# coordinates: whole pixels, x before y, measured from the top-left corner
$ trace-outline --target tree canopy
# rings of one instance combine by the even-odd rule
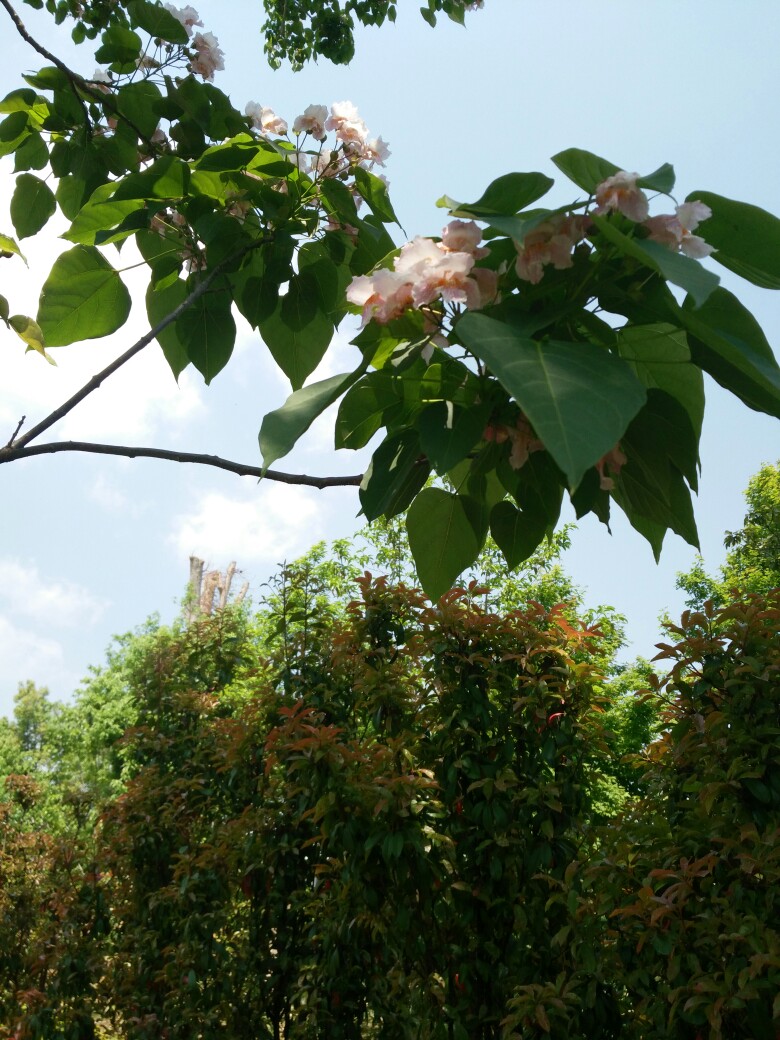
[[[193,11],[140,0],[117,4],[46,4],[58,22],[74,16],[73,37],[86,51],[95,39],[98,70],[77,72],[32,39],[9,0],[1,1],[15,28],[48,62],[1,101],[0,153],[12,156],[17,177],[10,210],[15,233],[0,240],[6,262],[21,265],[24,239],[41,234],[57,210],[69,221],[68,248],[51,266],[35,316],[14,313],[13,303],[0,300],[0,316],[32,352],[53,360],[54,349],[122,330],[132,303],[115,258],[120,247],[149,271],[146,304],[150,330],[60,407],[25,431],[22,419],[0,455],[3,464],[45,453],[80,451],[174,459],[318,487],[354,483],[367,520],[406,513],[411,548],[425,592],[436,599],[475,560],[489,532],[512,569],[555,529],[566,494],[579,518],[593,512],[605,525],[616,506],[659,555],[667,529],[698,544],[690,491],[697,488],[705,372],[752,408],[780,417],[780,370],[758,322],[702,260],[710,259],[764,289],[780,288],[780,220],[763,210],[701,188],[677,198],[671,164],[641,174],[581,149],[565,149],[552,159],[572,187],[569,205],[544,207],[553,180],[538,172],[501,172],[475,201],[438,200],[451,217],[440,238],[415,237],[399,247],[394,238],[397,219],[380,170],[388,151],[349,102],[311,106],[292,120],[251,102],[242,114],[213,82],[223,63],[218,41]],[[159,447],[41,440],[43,433],[156,338],[175,376],[192,364],[208,383],[231,361],[237,312],[249,322],[291,384],[291,397],[260,423],[258,459],[247,464]],[[327,52],[331,21],[377,23],[393,15],[393,3],[268,4],[270,53],[298,62]],[[273,469],[323,411],[337,403],[334,448],[351,450],[378,441],[367,472],[349,477],[306,476]],[[307,382],[347,313],[361,317],[352,369],[313,383]],[[459,20],[469,5],[437,0],[424,9],[432,22],[438,10]]]

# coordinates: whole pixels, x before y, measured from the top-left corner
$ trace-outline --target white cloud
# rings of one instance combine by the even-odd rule
[[[46,580],[34,564],[23,564],[8,558],[0,560],[0,603],[6,612],[16,617],[27,617],[44,627],[84,627],[94,624],[101,616],[108,605],[107,601],[99,598],[82,586],[68,581]]]
[[[192,511],[175,518],[169,540],[182,555],[196,555],[205,559],[213,567],[224,567],[228,561],[235,560],[241,566],[260,563],[273,566],[284,560],[294,558],[307,550],[319,538],[326,537],[323,495],[314,489],[277,484],[248,487],[239,495],[230,496],[216,492],[206,493]]]
[[[96,479],[87,492],[89,498],[107,512],[114,514],[128,514],[136,517],[140,515],[142,511],[137,502],[132,501],[126,493],[118,487],[101,473]]]
[[[31,679],[39,685],[49,686],[55,699],[59,699],[68,686],[63,686],[64,664],[64,652],[61,644],[47,636],[40,635],[36,632],[22,629],[0,615],[0,715],[11,715],[13,711],[13,697],[20,681]]]

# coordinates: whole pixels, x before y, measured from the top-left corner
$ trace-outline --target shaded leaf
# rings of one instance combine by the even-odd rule
[[[56,211],[56,202],[54,194],[44,181],[29,173],[18,175],[10,206],[11,219],[19,239],[36,235]]]
[[[759,207],[729,199],[710,192],[701,191],[688,194],[687,201],[701,201],[711,208],[712,216],[703,222],[699,234],[716,249],[712,258],[745,279],[763,288],[780,289],[780,218]]]
[[[437,488],[424,488],[416,497],[409,510],[406,520],[409,544],[420,581],[425,592],[434,602],[450,589],[458,576],[474,562],[479,552],[481,545],[468,518],[460,496]]]
[[[37,319],[49,347],[62,346],[75,342],[109,335],[122,326],[129,316],[131,305],[130,295],[119,275],[96,248],[79,245],[63,254],[56,260],[42,289]]]
[[[407,429],[399,433],[389,435],[376,450],[366,471],[359,491],[362,510],[369,522],[382,515],[389,519],[406,509],[425,483],[430,473],[430,466],[421,452],[417,431]]]

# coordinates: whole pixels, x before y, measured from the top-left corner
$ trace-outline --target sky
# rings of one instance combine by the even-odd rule
[[[468,16],[466,30],[443,19],[434,31],[419,18],[417,3],[401,0],[396,26],[358,31],[356,57],[347,68],[320,62],[298,73],[266,67],[257,2],[200,0],[194,5],[224,51],[226,68],[214,80],[241,111],[249,100],[269,105],[290,122],[309,104],[352,100],[372,131],[389,142],[392,154],[385,169],[395,209],[408,235],[439,234],[447,213],[434,205],[440,195],[474,200],[497,175],[537,169],[557,179],[549,204],[568,202],[573,192],[548,158],[566,147],[586,148],[629,170],[647,173],[668,160],[676,166],[679,200],[693,190],[708,190],[780,213],[780,136],[778,130],[780,7],[775,0],[755,0],[743,8],[729,0],[660,0],[628,4],[612,0],[485,0],[485,8]],[[174,463],[60,453],[0,466],[0,714],[10,714],[18,682],[31,679],[68,700],[91,665],[100,665],[112,635],[133,629],[154,612],[171,621],[185,590],[191,553],[222,569],[235,559],[256,600],[280,561],[293,559],[316,541],[348,536],[360,526],[356,489],[307,490]],[[176,383],[154,343],[51,431],[51,439],[84,439],[206,452],[258,465],[257,433],[263,414],[281,404],[291,390],[256,333],[241,325],[234,358],[209,388],[189,369]],[[580,522],[564,564],[592,604],[610,604],[627,616],[626,658],[653,655],[660,612],[684,609],[675,574],[693,564],[695,551],[669,534],[658,566],[649,547],[615,509],[611,535],[591,516]],[[745,485],[762,464],[780,459],[778,420],[751,411],[708,379],[700,493],[694,502],[705,563],[713,570],[723,561],[723,533],[742,524]],[[8,441],[22,413],[33,425],[145,332],[142,271],[125,275],[136,302],[128,325],[110,338],[58,349],[54,369],[0,327],[0,439]],[[18,312],[35,314],[40,287],[56,254],[69,246],[58,238],[67,225],[52,220],[40,237],[23,241],[30,270],[4,262],[1,290]],[[366,454],[333,451],[332,414],[325,414],[280,469],[313,474],[360,473]],[[86,76],[96,67],[89,45],[72,46],[67,28],[20,4],[19,11],[32,34]],[[780,296],[748,285],[712,263],[724,282],[753,312],[776,350],[780,339]],[[5,24],[1,96],[21,85],[21,74],[45,63]],[[344,323],[314,380],[352,367],[351,329]],[[0,232],[14,233],[6,208],[12,189],[9,160],[0,160]],[[108,248],[108,259],[117,266],[133,260]]]

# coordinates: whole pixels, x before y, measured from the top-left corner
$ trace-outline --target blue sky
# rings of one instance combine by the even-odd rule
[[[270,106],[290,121],[311,102],[354,101],[372,131],[391,143],[387,170],[394,204],[408,234],[438,234],[447,215],[434,206],[439,195],[475,199],[495,176],[514,170],[540,170],[557,178],[552,201],[565,202],[574,196],[548,158],[568,146],[585,147],[628,169],[647,172],[670,160],[676,167],[680,199],[700,188],[780,211],[780,151],[776,112],[780,81],[775,44],[780,35],[780,5],[756,0],[742,7],[723,0],[655,0],[646,4],[599,0],[486,0],[485,9],[469,16],[466,30],[445,21],[432,31],[417,14],[417,4],[402,2],[397,25],[358,33],[356,58],[348,68],[316,64],[299,73],[268,70],[263,57],[256,2],[203,0],[195,5],[225,52],[226,69],[215,80],[241,110],[250,99]],[[18,681],[31,678],[67,698],[91,664],[100,663],[111,634],[132,628],[155,610],[169,620],[185,587],[190,552],[221,568],[235,558],[256,597],[277,562],[294,557],[315,541],[349,535],[359,524],[355,490],[306,491],[174,464],[61,454],[1,466],[2,522],[0,545],[0,713],[9,711]],[[232,364],[207,388],[188,371],[177,386],[154,344],[52,432],[57,437],[167,446],[257,462],[257,433],[263,413],[279,405],[290,391],[255,333],[243,327]],[[629,617],[627,654],[651,655],[660,611],[682,609],[674,574],[692,563],[694,551],[671,535],[657,567],[646,544],[616,515],[612,536],[591,517],[581,522],[565,564],[593,603],[610,603]],[[723,559],[722,531],[740,526],[744,511],[742,491],[757,467],[780,457],[778,421],[750,411],[709,381],[702,447],[702,479],[696,510],[704,556],[712,569]],[[57,350],[57,369],[22,351],[14,335],[1,329],[0,438],[8,440],[21,413],[34,423],[145,331],[141,301],[128,328],[107,339]],[[32,312],[64,227],[52,225],[48,234],[24,244],[31,271],[3,266],[3,288],[14,310]],[[310,473],[360,472],[366,457],[334,452],[328,415],[282,468]],[[66,30],[20,4],[22,18],[39,38],[88,76],[96,65],[88,48],[72,48]],[[780,296],[757,289],[719,269],[723,282],[750,307],[774,345],[780,344]],[[20,84],[20,73],[44,64],[6,25],[0,85],[3,95]],[[341,370],[351,359],[346,326],[317,376]],[[13,231],[7,213],[10,163],[1,161],[0,231]],[[137,271],[126,279],[140,302],[144,286]]]

